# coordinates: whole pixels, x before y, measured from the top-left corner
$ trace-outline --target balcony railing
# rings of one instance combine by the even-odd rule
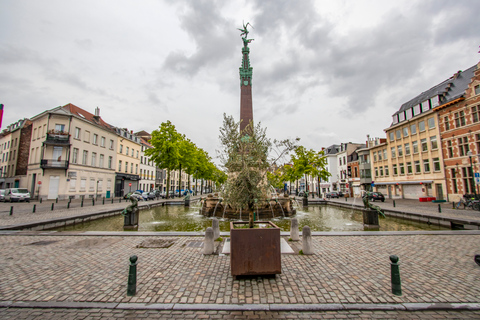
[[[40,165],[42,169],[68,169],[69,165],[69,161],[61,161],[50,159],[42,159]]]
[[[47,133],[47,138],[46,136],[45,144],[65,145],[69,145],[70,143],[70,135],[66,133]]]

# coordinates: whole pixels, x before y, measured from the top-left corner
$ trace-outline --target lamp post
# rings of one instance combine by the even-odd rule
[[[475,199],[477,198],[477,194],[476,189],[474,183],[474,175],[472,162],[472,158],[473,154],[471,150],[470,149],[467,153],[467,155],[469,158],[470,163],[471,177],[471,188],[473,189],[475,197]]]

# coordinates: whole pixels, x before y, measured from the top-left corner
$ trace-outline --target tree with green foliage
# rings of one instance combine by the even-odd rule
[[[166,194],[168,199],[170,186],[170,175],[172,170],[177,170],[180,162],[182,158],[181,153],[181,144],[185,137],[179,133],[178,133],[174,125],[169,121],[162,123],[158,129],[153,131],[150,144],[154,147],[145,151],[145,155],[155,162],[156,165],[160,168],[165,168],[167,171],[167,187]]]
[[[326,158],[324,155],[323,151],[316,152],[312,149],[308,150],[302,146],[298,146],[295,150],[294,154],[290,157],[293,164],[293,168],[294,174],[297,178],[297,181],[303,174],[305,177],[305,184],[307,181],[307,175],[311,175],[315,177],[325,179],[329,177],[330,173],[325,169],[327,162]]]

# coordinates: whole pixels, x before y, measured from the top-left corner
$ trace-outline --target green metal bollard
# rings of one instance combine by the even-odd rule
[[[67,209],[71,208],[70,207],[70,204],[71,202],[70,200],[67,204]]]
[[[452,209],[455,209],[455,202],[452,202]]]
[[[13,215],[13,206],[11,206],[9,215],[11,215],[9,216]]]
[[[92,199],[92,206],[96,205],[95,204],[95,201],[93,197]]]
[[[441,213],[442,212],[441,207],[440,203],[439,205],[438,203],[438,212]]]
[[[400,274],[398,260],[399,262],[399,260],[398,256],[394,255],[390,255],[391,265],[391,275],[392,293],[395,295],[400,296],[402,295],[401,284]]]
[[[54,203],[52,203],[51,207],[51,211],[55,210],[54,209]]]
[[[83,199],[82,197],[81,203],[81,207],[83,207]]]
[[[105,203],[105,198],[103,198],[102,203],[103,206]]]
[[[55,204],[56,203],[58,203],[58,198],[57,196]]]
[[[348,199],[345,195],[345,202],[348,202]]]
[[[114,199],[112,197],[111,201],[112,205],[114,203]]]
[[[32,213],[35,213],[36,211],[36,204],[33,205],[33,209]]]
[[[396,207],[395,200],[393,200],[393,207]]]
[[[130,262],[128,279],[127,292],[127,296],[134,296],[136,293],[137,273],[137,261],[138,259],[136,255],[134,255],[130,257]]]
[[[121,203],[121,198],[119,198],[119,203]]]

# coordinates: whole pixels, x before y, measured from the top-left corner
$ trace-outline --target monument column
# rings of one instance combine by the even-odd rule
[[[240,132],[244,132],[245,128],[253,121],[253,114],[252,91],[252,77],[253,69],[250,65],[249,56],[249,49],[248,44],[254,39],[247,39],[248,35],[247,27],[249,23],[243,25],[243,29],[238,29],[242,32],[241,34],[244,45],[242,49],[242,64],[239,69],[240,77],[240,86],[241,90],[240,105]]]

